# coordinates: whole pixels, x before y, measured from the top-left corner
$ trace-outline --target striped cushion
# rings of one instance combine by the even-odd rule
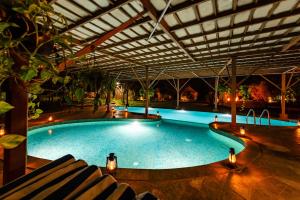
[[[106,199],[109,200],[131,200],[135,199],[135,193],[131,187],[128,184],[122,183],[120,184],[119,184],[117,189]]]
[[[75,158],[71,155],[67,155],[58,159],[47,164],[42,167],[37,169],[32,172],[21,177],[5,185],[1,188],[0,189],[0,197],[5,196],[14,192],[26,186],[27,185],[31,184],[36,181],[62,168],[75,162]]]
[[[47,188],[52,186],[52,185],[56,184],[61,181],[82,169],[86,167],[87,167],[87,165],[85,161],[79,160],[71,164],[54,172],[47,176],[42,178],[43,179],[38,180],[27,186],[20,189],[9,195],[4,195],[0,197],[1,200],[4,196],[5,198],[3,199],[30,199]]]
[[[77,195],[75,199],[79,200],[94,199],[106,199],[117,187],[117,182],[114,177],[113,177],[109,175],[103,175],[103,176],[98,178],[89,184]]]
[[[102,176],[101,170],[96,166],[92,165],[82,170],[77,174],[73,177],[66,181],[65,180],[63,184],[58,184],[58,185],[51,188],[47,189],[47,191],[44,191],[39,195],[32,199],[46,199],[44,200],[51,199],[72,199],[77,193],[85,188],[89,183],[94,181],[97,178]]]

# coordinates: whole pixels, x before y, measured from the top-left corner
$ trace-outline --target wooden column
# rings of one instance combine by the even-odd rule
[[[149,82],[148,71],[148,67],[145,67],[146,80],[145,91],[144,90],[145,94],[145,99],[146,97],[145,106],[145,114],[146,118],[148,118],[148,114],[149,100],[149,93],[148,95],[149,89]]]
[[[286,73],[282,73],[281,78],[281,111],[280,118],[285,120],[288,119],[288,115],[286,113],[286,102],[285,104],[286,100],[285,102],[286,98]]]
[[[218,76],[216,77],[215,78],[215,86],[214,93],[215,91],[214,98],[214,111],[218,111],[218,88],[219,80],[219,76]]]
[[[27,110],[28,98],[26,90],[21,81],[17,82],[17,80],[13,78],[7,80],[5,84],[6,96],[6,101],[12,105],[15,108],[5,114],[5,128],[6,134],[15,134],[22,135],[27,137],[27,119],[28,115]],[[9,150],[4,150],[4,155],[3,178],[3,185],[25,174],[26,166],[26,157],[27,153],[26,144],[26,139],[21,145],[16,148]]]
[[[235,102],[236,96],[236,59],[234,58],[232,58],[232,66],[231,83],[231,125],[234,129],[236,126],[236,100]]]
[[[180,100],[179,102],[180,96],[180,83],[179,79],[177,79],[176,90],[177,95],[176,102],[176,109],[179,109],[179,104]]]

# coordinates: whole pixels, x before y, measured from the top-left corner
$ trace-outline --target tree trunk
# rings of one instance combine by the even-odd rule
[[[6,95],[6,101],[11,104],[14,108],[5,114],[5,128],[6,134],[15,134],[22,135],[27,137],[27,129],[28,123],[27,125],[28,111],[28,98],[27,93],[25,87],[22,82],[17,80],[13,78],[11,78],[6,81],[5,85]],[[27,154],[26,150],[27,150],[26,146],[27,142],[26,143],[26,139],[22,144],[17,147],[13,149],[8,150],[4,150],[4,155],[3,178],[3,185],[25,174],[26,166],[26,158]]]
[[[110,101],[111,95],[109,91],[106,96],[106,113],[109,113],[110,111]]]

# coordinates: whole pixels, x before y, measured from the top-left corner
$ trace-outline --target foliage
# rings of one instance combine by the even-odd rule
[[[250,85],[248,90],[252,99],[255,100],[261,101],[265,101],[267,102],[269,96],[271,96],[268,88],[266,83],[263,81],[262,81],[258,84],[252,84]]]
[[[148,91],[148,97],[150,98],[154,96],[155,92],[153,88],[149,88]],[[143,88],[142,87],[139,91],[140,96],[143,96],[144,98],[145,92]]]
[[[12,109],[15,108],[9,104],[8,103],[4,101],[0,101],[0,115],[7,112]]]
[[[239,93],[241,96],[243,101],[244,100],[248,100],[250,96],[249,89],[248,91],[248,86],[246,85],[241,85],[239,88]]]
[[[5,135],[0,138],[0,146],[4,148],[5,149],[12,149],[20,145],[26,138],[26,137],[21,135],[9,134],[10,135]]]
[[[41,94],[43,91],[42,84],[51,79],[54,82],[62,81],[69,82],[58,75],[58,70],[53,60],[49,58],[49,54],[57,51],[57,48],[70,49],[68,45],[72,42],[72,38],[65,36],[59,35],[58,31],[55,25],[55,20],[67,23],[60,13],[56,13],[52,7],[45,0],[16,0],[12,1],[8,0],[1,0],[0,15],[1,20],[0,25],[0,86],[6,79],[11,78],[21,81],[27,91],[34,98],[29,98],[29,110],[32,118],[38,117],[41,112],[36,95]]]

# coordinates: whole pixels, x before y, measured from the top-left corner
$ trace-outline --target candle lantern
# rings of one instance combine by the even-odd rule
[[[53,121],[53,117],[51,116],[48,117],[48,122],[52,122]]]
[[[118,166],[117,165],[117,155],[116,157],[114,153],[110,153],[106,160],[106,169],[108,174],[114,175],[116,172]]]
[[[240,128],[240,133],[241,135],[245,135],[245,128],[246,127],[242,126]]]
[[[158,110],[156,115],[157,115],[158,118],[160,115],[160,114]]]
[[[5,131],[4,127],[0,127],[0,137],[1,137],[5,135]]]
[[[231,167],[235,167],[236,165],[236,160],[235,149],[234,148],[230,148],[229,151],[229,163]]]
[[[218,122],[218,117],[219,116],[215,115],[214,120],[214,122]]]

